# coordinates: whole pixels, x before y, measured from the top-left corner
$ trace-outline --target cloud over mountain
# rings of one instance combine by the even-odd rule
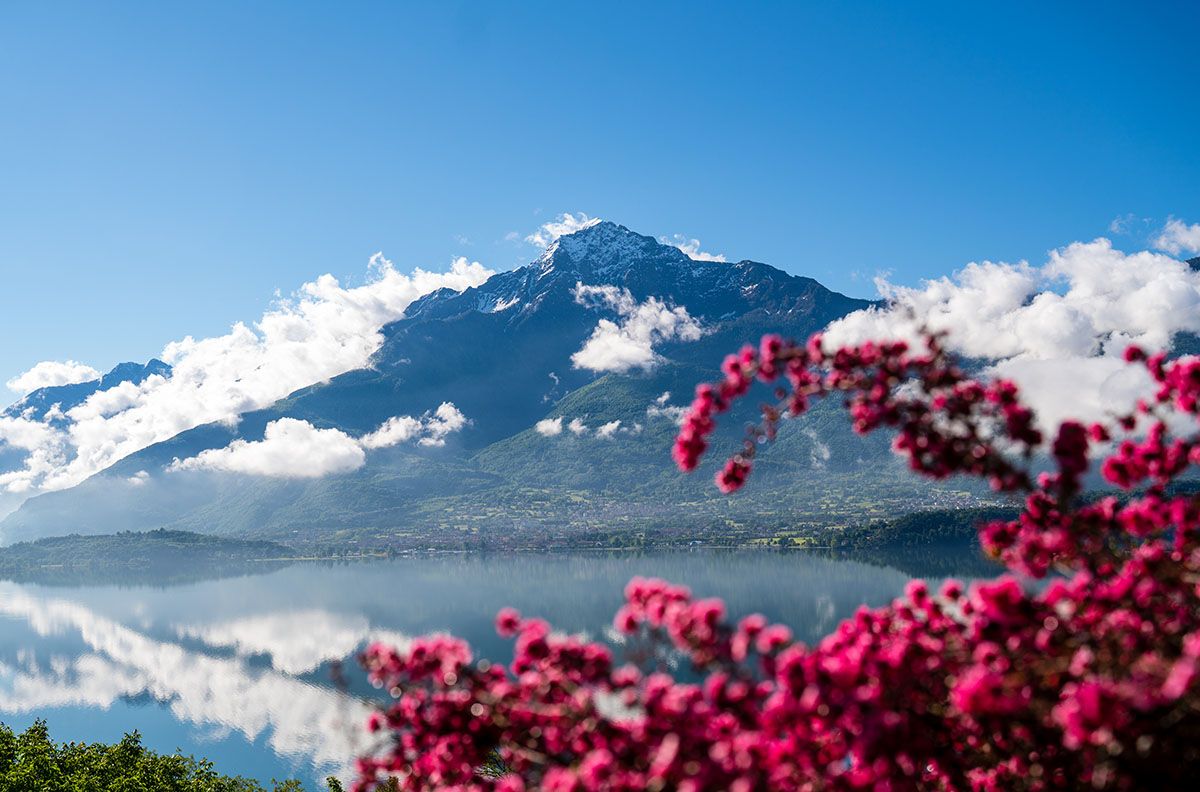
[[[1200,223],[1189,225],[1176,218],[1170,218],[1154,241],[1155,246],[1159,249],[1175,255],[1200,253]]]
[[[535,425],[535,431],[542,436],[550,437],[560,435],[563,430],[563,418],[561,416],[553,418],[549,418],[538,421]]]
[[[684,405],[670,405],[671,391],[665,391],[659,396],[646,409],[646,418],[665,418],[676,424],[681,424],[687,409]]]
[[[617,224],[602,222],[557,240],[530,265],[494,275],[478,288],[455,290],[483,277],[465,262],[423,284],[399,275],[379,259],[371,283],[354,290],[322,278],[263,318],[224,337],[172,344],[170,362],[109,378],[102,388],[63,386],[78,397],[60,404],[60,416],[45,422],[59,396],[42,392],[0,416],[1,463],[23,468],[0,476],[0,487],[35,494],[38,485],[117,463],[110,476],[29,501],[2,525],[10,540],[48,534],[63,525],[62,514],[86,514],[89,529],[177,523],[201,526],[218,511],[243,529],[260,515],[244,505],[261,502],[276,530],[303,520],[300,500],[282,507],[271,498],[281,489],[269,481],[217,481],[200,506],[152,502],[152,494],[192,485],[184,476],[155,478],[139,489],[132,480],[140,470],[156,473],[178,456],[182,465],[308,478],[343,469],[362,473],[288,486],[325,509],[327,491],[354,492],[360,483],[403,476],[407,488],[377,487],[391,521],[404,521],[408,504],[443,495],[463,481],[484,489],[539,479],[552,489],[602,481],[585,463],[589,452],[614,455],[636,449],[624,480],[642,482],[662,469],[664,448],[645,445],[669,435],[694,385],[727,351],[768,331],[800,338],[830,325],[830,339],[912,334],[911,309],[934,328],[950,330],[952,342],[977,365],[1017,379],[1048,423],[1074,412],[1087,418],[1126,403],[1146,384],[1136,368],[1125,366],[1118,355],[1130,340],[1161,347],[1182,329],[1200,333],[1200,275],[1168,254],[1120,252],[1105,240],[1064,246],[1038,264],[975,263],[953,275],[908,288],[879,283],[892,308],[863,311],[871,304],[831,292],[816,281],[749,260],[731,264],[705,262]],[[824,423],[802,445],[819,451],[811,463],[835,477],[853,465],[888,457],[886,443],[871,446]],[[469,414],[472,428],[411,477],[412,454],[372,451],[396,443],[436,445],[465,423]],[[375,504],[360,509],[352,494],[339,503],[363,526],[380,518]],[[408,306],[412,296],[440,285],[454,286]],[[380,323],[399,313],[404,317],[381,330]]]
[[[596,428],[596,437],[603,439],[611,439],[613,436],[621,426],[621,421],[618,419],[606,423]]]
[[[65,489],[134,452],[207,422],[234,422],[240,414],[269,405],[300,388],[364,366],[382,342],[381,326],[402,317],[407,307],[419,297],[444,287],[459,291],[481,284],[493,273],[478,263],[459,258],[442,274],[418,269],[410,275],[400,273],[380,253],[371,259],[368,283],[347,289],[329,274],[303,285],[293,298],[281,300],[252,325],[238,323],[225,335],[197,340],[190,336],[167,345],[162,356],[173,367],[169,376],[154,375],[137,384],[126,383],[98,392],[67,413],[67,427],[54,429],[30,454],[23,468],[0,476],[0,486],[12,491]],[[10,427],[3,437],[18,433],[28,437],[29,427]]]
[[[174,462],[168,470],[209,470],[281,478],[315,478],[357,470],[366,463],[365,451],[386,448],[410,442],[429,447],[443,446],[448,435],[464,428],[469,419],[451,403],[445,401],[434,411],[419,417],[399,416],[391,418],[375,431],[356,439],[338,429],[320,429],[305,421],[286,417],[267,423],[263,439],[258,441],[236,440],[223,448],[206,450],[194,457]]]
[[[549,438],[561,436],[565,428],[575,437],[591,436],[599,440],[611,440],[619,436],[632,436],[641,434],[645,426],[638,422],[625,422],[620,419],[611,420],[594,427],[589,427],[581,417],[572,418],[569,423],[564,426],[564,416],[558,416],[538,421],[534,426],[534,430],[541,436]]]
[[[173,463],[171,470],[206,470],[285,478],[314,478],[356,470],[365,464],[365,453],[355,439],[337,429],[317,429],[307,422],[291,418],[282,418],[267,425],[262,441],[236,440],[225,448],[204,450],[198,456]]]
[[[364,448],[371,449],[384,448],[415,440],[420,445],[430,447],[443,446],[448,435],[461,430],[467,425],[468,419],[453,403],[444,402],[432,413],[416,418],[409,416],[392,417],[377,430],[361,438],[358,443]]]
[[[726,259],[725,254],[714,254],[701,250],[701,242],[695,238],[690,238],[681,234],[675,234],[671,237],[663,236],[658,238],[661,243],[674,246],[694,260],[725,263]]]
[[[626,372],[636,368],[652,369],[661,359],[654,349],[655,344],[675,339],[690,341],[700,338],[702,331],[700,324],[681,306],[672,307],[653,296],[639,303],[628,290],[609,285],[594,286],[577,283],[574,292],[575,300],[581,305],[607,308],[616,312],[620,318],[620,323],[601,319],[581,349],[571,357],[574,367],[600,372]]]
[[[100,372],[92,367],[72,360],[64,361],[42,361],[28,370],[8,380],[5,387],[22,396],[41,388],[58,386],[94,380],[100,377]]]
[[[547,248],[560,237],[571,234],[594,225],[600,222],[600,218],[590,218],[584,211],[577,214],[567,213],[560,214],[556,219],[540,226],[538,230],[525,237],[525,241],[539,248]]]
[[[826,332],[827,344],[834,345],[874,338],[915,338],[918,324],[949,332],[948,343],[964,356],[990,361],[992,373],[1015,379],[1048,427],[1070,416],[1093,420],[1127,408],[1149,388],[1148,376],[1122,362],[1119,355],[1132,342],[1154,349],[1167,348],[1178,332],[1200,332],[1200,273],[1172,257],[1145,251],[1130,254],[1114,249],[1107,238],[1087,243],[1077,242],[1051,252],[1045,265],[973,262],[949,277],[928,281],[918,288],[900,287],[879,279],[877,286],[891,307],[855,312],[833,323]]]

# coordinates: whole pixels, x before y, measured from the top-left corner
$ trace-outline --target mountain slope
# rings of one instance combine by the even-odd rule
[[[596,379],[595,373],[572,368],[570,360],[602,318],[614,317],[579,303],[573,294],[576,284],[625,287],[638,302],[654,297],[684,308],[712,332],[698,342],[666,344],[661,351],[669,359],[713,369],[727,350],[771,328],[803,337],[840,316],[870,304],[828,291],[815,281],[752,262],[733,264],[694,261],[674,248],[607,221],[562,238],[532,265],[493,276],[480,287],[460,292],[445,290],[430,294],[410,306],[405,318],[388,326],[371,369],[351,373],[293,395],[278,410],[289,415],[365,432],[396,413],[420,413],[448,398],[476,422],[463,441],[475,449],[527,428],[545,413],[546,399],[560,396]]]
[[[0,420],[45,422],[54,427],[63,428],[68,424],[66,413],[82,404],[93,394],[126,384],[139,385],[152,376],[169,376],[172,368],[160,360],[154,359],[145,364],[129,362],[120,364],[98,379],[80,383],[46,387],[33,391],[0,412]],[[0,474],[23,467],[29,454],[26,449],[0,440]],[[25,499],[23,494],[0,487],[0,516],[8,515]]]
[[[760,485],[733,501],[713,495],[708,470],[692,478],[681,476],[670,463],[669,448],[675,427],[669,410],[685,404],[695,383],[715,376],[721,356],[767,331],[803,338],[840,316],[871,305],[761,263],[696,262],[677,249],[612,223],[600,223],[558,240],[536,261],[460,293],[442,289],[411,304],[404,318],[383,328],[384,341],[369,366],[303,389],[267,409],[244,415],[237,426],[205,425],[138,452],[71,490],[34,497],[0,525],[4,542],[68,532],[92,533],[166,526],[197,531],[318,541],[432,544],[483,541],[490,535],[568,525],[581,532],[616,521],[626,526],[649,514],[677,522],[681,502],[713,525],[768,519],[785,526],[798,502],[764,504],[770,481],[804,477],[809,500],[800,510],[820,519],[819,501],[872,502],[871,481],[884,501],[922,499],[929,489],[901,482],[884,440],[854,436],[833,404],[786,427],[776,448],[762,457]],[[359,437],[396,415],[421,415],[445,401],[453,402],[472,422],[441,449],[406,446],[369,452],[365,468],[313,481],[198,472],[163,472],[170,463],[238,440],[257,441],[272,421],[290,417]],[[660,365],[616,374],[573,367],[572,359],[603,320],[620,324],[626,317],[613,306],[578,300],[579,284],[624,290],[640,305],[652,299],[683,309],[706,331],[698,340],[667,339],[654,348]],[[716,440],[732,449],[756,406],[748,405],[724,424]],[[540,420],[558,421],[559,432],[548,436],[532,428]],[[853,472],[870,460],[867,474]]]
[[[0,415],[11,417],[25,416],[39,421],[44,419],[55,406],[64,413],[81,404],[94,394],[127,383],[138,385],[151,376],[170,376],[171,366],[155,358],[144,364],[131,362],[121,363],[98,379],[85,382],[41,388],[30,393],[1,412]]]

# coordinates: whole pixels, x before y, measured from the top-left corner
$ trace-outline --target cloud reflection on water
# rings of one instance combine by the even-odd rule
[[[252,742],[262,736],[276,755],[312,763],[317,768],[336,770],[370,747],[361,727],[368,707],[350,695],[294,678],[285,671],[311,670],[330,657],[330,651],[311,651],[324,637],[311,628],[340,618],[331,614],[285,613],[275,617],[266,615],[209,629],[213,635],[232,639],[242,627],[259,626],[275,642],[272,656],[277,659],[274,669],[253,669],[244,657],[219,657],[154,638],[69,600],[41,597],[13,583],[0,583],[0,614],[24,620],[40,637],[77,635],[89,650],[69,659],[58,655],[43,663],[26,654],[14,664],[0,663],[0,712],[29,713],[52,707],[73,706],[107,709],[120,698],[148,695],[168,706],[175,719],[199,727],[231,728]],[[342,625],[337,638],[348,655],[369,637],[366,622],[361,618],[351,626]],[[204,638],[205,628],[180,628],[182,634]],[[215,646],[228,646],[229,642],[216,641]]]
[[[64,589],[0,581],[0,719],[20,720],[50,714],[52,730],[62,723],[71,739],[106,739],[143,717],[120,709],[131,702],[151,701],[184,729],[159,734],[160,741],[179,739],[185,751],[219,758],[221,769],[265,780],[280,771],[305,776],[310,783],[371,747],[361,727],[367,705],[329,685],[328,663],[350,657],[370,639],[405,644],[408,634],[448,631],[469,640],[479,656],[505,661],[512,644],[495,636],[494,611],[506,603],[568,632],[604,636],[625,585],[633,575],[658,575],[690,586],[700,596],[722,596],[734,617],[757,611],[791,626],[801,640],[816,641],[862,604],[881,605],[900,593],[909,575],[894,568],[813,554],[700,551],[684,553],[439,556],[346,564],[303,564],[258,574],[194,582],[163,588],[92,585]],[[360,671],[347,673],[357,690],[368,691]]]

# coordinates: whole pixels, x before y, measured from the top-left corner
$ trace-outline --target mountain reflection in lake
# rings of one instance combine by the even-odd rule
[[[370,640],[404,641],[406,636],[445,630],[470,640],[478,655],[507,660],[511,646],[496,636],[491,625],[497,608],[509,603],[526,614],[547,617],[557,628],[603,638],[630,576],[653,575],[689,585],[697,595],[723,597],[732,616],[758,612],[792,627],[799,639],[815,642],[860,605],[882,605],[900,593],[910,574],[890,566],[797,553],[704,551],[637,555],[443,556],[336,565],[302,564],[254,575],[197,582],[166,588],[105,586],[70,587],[0,582],[0,720],[19,731],[37,718],[46,719],[56,740],[114,741],[127,731],[140,730],[148,747],[212,758],[222,772],[261,779],[296,777],[313,784],[328,773],[345,773],[346,762],[368,745],[360,726],[367,708],[356,696],[369,691],[353,664],[354,655]],[[938,557],[927,569],[967,576],[979,574],[979,563],[965,554],[960,558]],[[333,662],[347,662],[353,691],[339,691],[330,679]]]

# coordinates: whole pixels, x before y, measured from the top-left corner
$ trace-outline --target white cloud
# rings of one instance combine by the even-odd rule
[[[600,222],[600,218],[591,218],[585,213],[581,212],[576,215],[569,213],[564,213],[558,216],[556,220],[545,223],[535,232],[525,237],[525,241],[540,248],[547,248],[561,236],[571,234]]]
[[[649,405],[646,410],[646,414],[648,418],[654,418],[661,417],[666,418],[677,424],[681,424],[687,408],[683,406],[674,406],[669,404],[672,392],[666,391],[656,398],[653,404]]]
[[[596,437],[603,439],[611,439],[620,427],[622,422],[618,419],[605,423],[596,429]]]
[[[359,443],[363,448],[372,449],[391,447],[414,439],[421,434],[423,426],[421,419],[410,416],[396,416],[389,419],[376,430],[360,438]]]
[[[441,446],[445,444],[445,437],[449,434],[461,431],[469,422],[465,415],[450,402],[444,402],[435,411],[433,417],[426,420],[425,436],[418,441],[423,446]]]
[[[1143,229],[1151,222],[1150,218],[1143,217],[1139,217],[1133,213],[1127,213],[1113,219],[1109,225],[1109,231],[1116,235],[1128,236],[1134,234],[1135,228]]]
[[[329,274],[303,286],[293,298],[279,301],[251,326],[240,322],[225,335],[197,340],[190,336],[166,346],[161,357],[174,367],[169,377],[153,376],[138,385],[126,384],[97,393],[67,414],[68,423],[31,453],[23,469],[0,475],[0,487],[51,490],[69,487],[136,451],[208,422],[234,423],[243,412],[264,408],[296,390],[366,365],[383,340],[381,326],[402,317],[413,300],[441,288],[461,290],[481,284],[493,273],[477,263],[458,257],[443,274],[417,270],[410,275],[400,273],[381,254],[372,257],[368,283],[347,289]]]
[[[43,361],[6,382],[6,387],[22,397],[41,388],[92,381],[100,378],[101,372],[91,367],[73,360],[63,361]]]
[[[681,234],[675,234],[671,237],[663,236],[659,237],[659,241],[663,244],[674,246],[694,260],[714,262],[727,262],[724,254],[714,254],[703,251],[699,239],[689,238]]]
[[[470,421],[453,403],[444,402],[434,411],[419,417],[399,416],[390,418],[376,430],[356,440],[338,429],[318,429],[308,422],[291,418],[282,418],[267,424],[262,441],[235,440],[228,447],[207,450],[192,458],[175,461],[168,470],[209,470],[288,478],[314,478],[357,470],[365,464],[365,450],[381,449],[412,441],[427,447],[443,447],[447,436],[464,428]]]
[[[831,451],[828,445],[822,441],[818,434],[811,428],[805,428],[801,432],[809,438],[813,445],[810,451],[810,464],[813,469],[823,469],[831,457]]]
[[[314,478],[357,470],[365,464],[365,450],[381,449],[409,442],[428,447],[443,447],[448,435],[462,430],[470,421],[453,403],[444,402],[434,411],[418,417],[398,416],[390,418],[376,430],[356,440],[338,429],[318,429],[306,421],[290,418],[282,418],[267,424],[262,441],[235,440],[226,448],[205,450],[195,457],[172,463],[168,470],[209,470],[286,478]]]
[[[680,426],[687,412],[687,408],[683,406],[673,406],[659,407],[652,405],[647,408],[646,414],[648,418],[655,418],[659,417],[664,418]]]
[[[560,379],[555,372],[549,372],[548,378],[552,380],[553,384],[549,392],[543,395],[542,400],[544,403],[550,401],[561,383]]]
[[[47,446],[55,439],[56,435],[55,429],[46,423],[22,416],[14,417],[0,415],[0,442],[16,448],[31,451]]]
[[[1181,220],[1172,217],[1167,222],[1159,235],[1155,238],[1154,243],[1156,248],[1175,255],[1200,253],[1200,223],[1188,225]]]
[[[281,478],[313,478],[356,470],[365,464],[365,453],[355,439],[337,429],[317,429],[307,422],[291,418],[282,418],[268,424],[262,441],[235,440],[225,448],[205,450],[195,457],[173,463],[169,470],[210,470]]]
[[[52,473],[66,463],[67,455],[62,433],[47,422],[36,421],[26,417],[12,417],[0,416],[0,443],[25,451],[26,455],[23,467],[0,474],[0,491],[23,497],[32,492],[37,481]]]
[[[626,425],[618,419],[602,424],[594,429],[594,436],[601,440],[612,440],[618,435],[638,435],[644,430],[642,424],[636,422]],[[564,428],[564,418],[560,416],[552,419],[546,419],[538,422],[534,428],[540,434],[547,437],[561,436]],[[582,437],[593,432],[580,417],[572,418],[565,426],[565,429],[577,437]]]
[[[167,378],[161,375],[156,374],[148,377],[140,383],[135,383],[126,381],[92,395],[83,403],[71,409],[66,416],[75,423],[81,423],[93,419],[103,419],[120,413],[140,404],[145,395],[166,384]]]
[[[590,286],[577,282],[574,292],[575,299],[580,305],[605,307],[615,311],[622,318],[619,324],[607,319],[601,319],[582,348],[571,357],[574,367],[601,372],[626,372],[636,368],[651,369],[661,360],[653,348],[656,343],[677,339],[688,341],[697,340],[702,334],[701,326],[682,306],[671,307],[654,296],[639,304],[629,291],[615,286]]]
[[[1070,416],[1092,421],[1126,409],[1149,390],[1149,378],[1138,368],[1124,365],[1119,356],[1130,342],[1152,349],[1167,348],[1176,332],[1200,332],[1200,276],[1179,260],[1149,251],[1127,254],[1113,248],[1106,238],[1087,243],[1075,243],[1051,252],[1044,266],[985,262],[971,264],[949,277],[928,281],[918,288],[898,287],[879,279],[880,292],[893,304],[889,309],[859,311],[833,323],[826,332],[827,347],[879,337],[915,339],[917,323],[949,332],[948,342],[958,353],[995,362],[991,373],[1015,379],[1047,428]]]
[[[465,415],[451,402],[443,402],[432,414],[427,413],[419,418],[408,416],[400,416],[391,418],[375,431],[361,438],[359,442],[363,448],[372,449],[389,447],[414,440],[420,445],[430,447],[445,446],[445,439],[448,435],[462,430],[469,422]]]
[[[548,437],[560,435],[563,430],[563,420],[561,416],[560,417],[544,419],[537,422],[534,427],[536,432],[541,435]]]
[[[145,470],[141,470],[131,476],[127,479],[128,483],[134,486],[143,486],[149,479],[149,473]]]
[[[1069,357],[1046,359],[1014,358],[998,362],[990,369],[992,375],[1011,379],[1018,383],[1027,402],[1035,408],[1042,428],[1055,427],[1065,420],[1102,420],[1129,411],[1139,398],[1151,396],[1154,391],[1153,382],[1142,367],[1128,364],[1116,355],[1088,357]]]

